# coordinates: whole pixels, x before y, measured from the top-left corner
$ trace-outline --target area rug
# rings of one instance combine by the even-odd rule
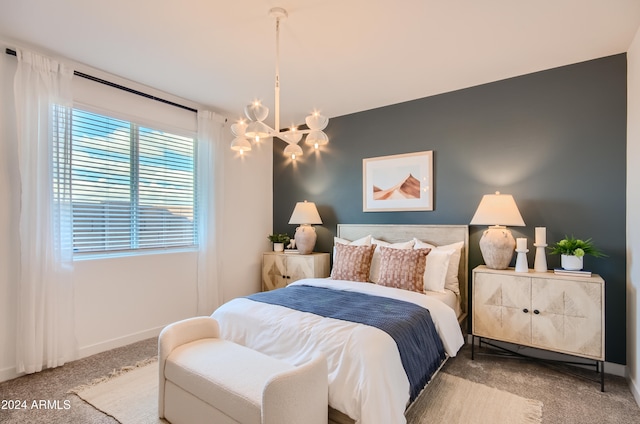
[[[97,409],[114,418],[122,424],[164,424],[168,422],[158,418],[158,373],[157,358],[150,358],[133,366],[114,371],[109,375],[83,386],[70,390]]]
[[[440,372],[421,394],[408,411],[406,415],[408,424],[460,423],[469,424],[539,424],[542,420],[542,403],[444,373]],[[116,371],[110,375],[84,386],[76,388],[71,391],[97,409],[114,418],[122,424],[154,424],[167,423],[157,417],[158,368],[156,359],[154,358],[135,365]]]
[[[424,390],[406,413],[408,423],[414,424],[433,423],[497,424],[501,423],[518,424],[538,424],[542,422],[542,402],[522,397],[448,374],[440,372]]]

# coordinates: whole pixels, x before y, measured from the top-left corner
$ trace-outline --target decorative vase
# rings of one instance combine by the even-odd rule
[[[568,270],[583,270],[583,261],[584,257],[579,257],[572,255],[564,255],[564,253],[561,257],[561,265],[563,269]]]
[[[491,269],[505,269],[509,266],[514,254],[514,250],[516,246],[516,242],[511,233],[508,229],[502,226],[491,226],[484,231],[479,243],[479,246],[486,266]]]
[[[307,224],[303,224],[296,228],[295,236],[294,237],[296,246],[299,253],[305,255],[312,253],[317,239],[317,235],[315,231],[315,228]]]
[[[273,250],[276,252],[283,252],[284,250],[284,243],[275,243],[274,241],[273,246]]]

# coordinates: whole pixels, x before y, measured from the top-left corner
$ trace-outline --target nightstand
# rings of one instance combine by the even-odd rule
[[[263,253],[262,268],[262,290],[266,291],[284,287],[293,282],[305,278],[325,278],[329,276],[330,268],[330,258],[328,253],[312,253],[307,255],[303,255],[295,253],[269,252]]]
[[[489,269],[485,266],[479,266],[473,270],[472,283],[472,342],[477,337],[484,338],[527,346],[589,359],[596,361],[596,370],[601,369],[601,388],[604,392],[604,365],[605,353],[604,324],[604,281],[600,276],[593,274],[589,277],[557,275],[553,271],[543,272],[516,272],[512,269],[500,270]]]

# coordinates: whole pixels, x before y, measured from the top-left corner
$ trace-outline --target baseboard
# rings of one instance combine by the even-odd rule
[[[640,407],[640,389],[634,380],[628,375],[627,374],[626,378],[631,392],[635,400],[639,407]]]
[[[164,326],[158,327],[131,334],[126,336],[113,339],[87,346],[80,347],[78,353],[78,359],[80,359],[113,349],[124,346],[153,337],[158,337]],[[17,373],[15,365],[14,367],[5,368],[0,370],[0,382],[11,380],[25,375],[25,373]]]
[[[165,326],[158,327],[131,334],[126,336],[113,339],[87,346],[81,347],[79,350],[79,355],[78,359],[84,358],[99,353],[127,345],[153,337],[157,337]]]
[[[20,373],[20,374],[16,372],[16,368],[15,366],[13,367],[5,368],[0,370],[0,382],[2,382],[14,379],[21,376],[25,375],[25,373]]]
[[[576,358],[569,355],[538,349],[513,344],[504,342],[493,341],[490,341],[498,346],[504,346],[509,349],[514,350],[521,354],[541,359],[554,360],[567,360],[567,358]],[[626,366],[615,363],[605,362],[604,365],[605,373],[626,378],[627,373]],[[468,334],[467,337],[467,343],[471,343],[472,335]],[[476,339],[476,347],[478,344],[478,339]]]

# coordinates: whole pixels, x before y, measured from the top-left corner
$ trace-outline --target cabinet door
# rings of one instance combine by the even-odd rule
[[[532,340],[533,344],[543,348],[581,356],[587,356],[597,359],[603,359],[602,336],[603,327],[602,316],[603,301],[600,284],[573,280],[535,279],[532,283],[532,308],[540,313],[532,315]]]
[[[289,284],[295,281],[305,278],[311,278],[315,276],[315,257],[312,255],[299,255],[301,256],[291,255],[286,258],[287,262],[286,264],[288,279],[286,284]]]
[[[531,344],[531,316],[530,312],[531,284],[530,278],[502,274],[475,272],[473,283],[473,333],[480,336],[521,344]]]
[[[287,283],[286,275],[287,277],[286,260],[284,254],[264,254],[263,256],[262,279],[263,291],[273,290],[273,289],[285,287]]]

